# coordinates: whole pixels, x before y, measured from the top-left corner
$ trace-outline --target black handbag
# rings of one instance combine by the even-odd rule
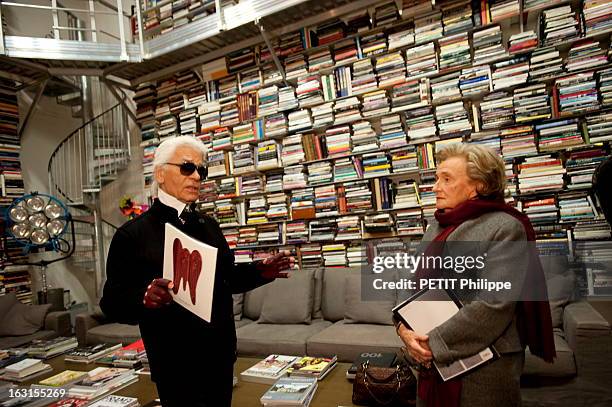
[[[365,406],[386,407],[412,406],[416,405],[416,379],[409,367],[403,364],[399,364],[394,367],[381,367],[369,366],[369,362],[365,362],[358,368],[353,385],[353,389],[352,400],[353,404]]]

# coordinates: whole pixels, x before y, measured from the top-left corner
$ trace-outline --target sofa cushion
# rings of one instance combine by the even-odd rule
[[[108,324],[101,325],[91,328],[87,333],[87,343],[91,345],[103,343],[113,343],[111,344],[121,343],[125,345],[132,343],[141,339],[140,331],[138,325],[132,325],[116,323],[110,323]]]
[[[234,294],[232,295],[233,299],[233,312],[234,318],[237,322],[238,321],[242,318],[243,308],[244,296],[243,292],[238,294]]]
[[[235,323],[235,328],[237,329],[244,326],[254,322],[254,321],[251,320],[246,318],[241,318],[240,320],[236,320]]]
[[[541,261],[545,275],[550,306],[551,310],[552,324],[554,328],[561,328],[563,323],[563,312],[566,305],[572,300],[575,287],[575,273],[569,267],[567,256],[540,256]]]
[[[11,292],[4,295],[0,296],[0,324],[4,318],[8,314],[10,310],[15,304],[19,302],[14,292]]]
[[[554,339],[557,357],[555,358],[554,363],[547,363],[540,358],[535,356],[527,349],[525,353],[525,363],[523,371],[524,376],[550,377],[561,378],[572,377],[576,375],[576,365],[573,352],[567,343],[561,330],[556,328],[554,331]]]
[[[0,323],[0,336],[14,336],[29,335],[34,333],[44,327],[45,316],[46,316],[52,304],[34,305],[26,305],[18,301],[19,302],[14,303]]]
[[[339,360],[343,362],[353,362],[362,352],[390,352],[395,353],[403,344],[397,335],[393,326],[368,324],[349,324],[344,321],[339,321],[328,328],[310,337],[307,342],[307,354],[328,357],[337,355]]]
[[[312,314],[312,318],[315,319],[323,318],[323,314],[321,309],[322,295],[323,278],[324,274],[324,268],[317,268],[314,272],[314,297]]]
[[[345,287],[345,279],[350,269],[342,268],[328,268],[324,270],[323,278],[322,291],[321,308],[324,319],[334,322],[344,319]]]
[[[291,273],[290,277],[286,279],[278,279],[267,285],[266,294],[258,323],[285,324],[297,324],[304,323],[309,324],[311,320],[314,297],[314,279],[312,270],[304,270]]]
[[[264,285],[248,292],[245,295],[243,305],[243,317],[253,320],[259,319],[266,291],[266,285]]]
[[[252,323],[237,329],[237,347],[239,355],[266,356],[270,354],[305,355],[307,339],[327,328],[331,326],[331,322],[319,319],[312,321],[311,325],[299,324],[289,324],[285,325]]]
[[[364,274],[357,272],[348,274],[346,279],[345,302],[345,307],[344,318],[347,323],[358,323],[373,324],[392,325],[392,309],[395,305],[396,301],[396,294],[395,290],[381,290],[376,293],[378,300],[370,300],[362,295],[362,281],[370,286],[371,281],[379,275],[369,274]]]
[[[45,340],[52,339],[58,336],[56,331],[50,330],[41,330],[29,335],[0,337],[0,349],[6,349],[18,347],[25,345],[34,340]]]

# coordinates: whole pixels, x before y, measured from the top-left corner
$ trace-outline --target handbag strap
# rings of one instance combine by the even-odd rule
[[[385,401],[381,400],[377,397],[369,386],[367,370],[368,364],[369,366],[369,361],[366,361],[362,366],[364,373],[363,377],[364,385],[367,390],[369,394],[378,404],[383,405],[390,405],[394,400],[396,395],[399,391],[401,387],[401,380],[399,372],[399,365],[396,366],[396,371],[395,373],[397,381],[397,387],[394,393],[392,393],[391,399]]]

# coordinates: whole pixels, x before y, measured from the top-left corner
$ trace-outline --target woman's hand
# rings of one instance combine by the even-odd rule
[[[416,362],[429,368],[433,357],[431,350],[428,344],[428,335],[420,335],[409,329],[403,324],[399,324],[397,331],[398,334],[404,343],[409,354]]]

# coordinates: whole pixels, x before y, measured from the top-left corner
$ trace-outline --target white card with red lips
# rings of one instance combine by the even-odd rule
[[[174,287],[170,291],[173,296],[174,301],[206,321],[210,322],[211,316],[216,266],[217,248],[211,246],[201,242],[189,236],[167,222],[165,228],[164,260],[163,267],[163,278],[174,281]]]

